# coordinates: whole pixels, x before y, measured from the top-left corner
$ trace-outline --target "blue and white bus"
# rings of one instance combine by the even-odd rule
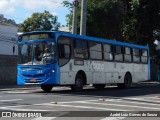
[[[36,31],[22,34],[18,37],[19,53],[19,60],[17,68],[18,70],[17,77],[19,86],[20,85],[35,84],[39,84],[44,92],[49,92],[55,86],[70,86],[72,90],[77,91],[81,91],[84,85],[92,84],[96,88],[100,89],[105,87],[106,84],[117,84],[118,87],[123,88],[130,88],[131,84],[150,79],[150,65],[149,48],[148,46],[144,46],[122,42],[119,42],[115,40],[102,39],[98,38],[77,35],[64,32],[56,31]]]

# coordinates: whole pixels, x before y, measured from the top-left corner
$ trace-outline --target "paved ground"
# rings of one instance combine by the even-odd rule
[[[32,88],[39,87],[39,85],[0,85],[0,90],[9,89],[25,89]],[[153,84],[151,85],[155,84],[154,85],[156,84],[160,84],[160,81],[144,81],[137,84],[140,85],[147,85],[145,84],[149,85]]]
[[[49,120],[90,120],[132,120],[136,119],[145,120],[149,120],[153,119],[155,120],[159,120],[159,117],[154,117],[152,116],[160,115],[160,85],[157,81],[153,83],[145,83],[134,86],[130,89],[126,90],[121,89],[117,89],[117,87],[113,86],[107,87],[103,90],[97,90],[91,87],[86,87],[83,92],[76,93],[71,91],[70,88],[64,87],[55,87],[51,93],[45,93],[41,91],[38,86],[31,87],[21,87],[23,86],[17,88],[17,86],[0,87],[0,111],[5,112],[12,112],[12,118],[0,118],[1,119],[8,119],[15,120],[23,118],[17,117],[18,113],[25,116],[26,111],[33,113],[37,113],[37,115],[41,115],[36,112],[42,113],[43,118],[24,118],[22,119],[42,120],[40,119]],[[143,115],[148,117],[135,117],[135,116]],[[131,115],[133,117],[127,117]]]

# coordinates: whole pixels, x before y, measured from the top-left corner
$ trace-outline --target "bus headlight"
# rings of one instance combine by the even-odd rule
[[[18,75],[22,76],[20,72],[18,72]]]
[[[52,70],[52,73],[56,72],[54,71],[56,70]]]

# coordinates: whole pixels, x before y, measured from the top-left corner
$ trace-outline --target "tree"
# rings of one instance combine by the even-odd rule
[[[69,27],[69,31],[71,31],[72,27],[73,11],[73,4],[68,1],[69,0],[64,0],[62,3],[64,7],[66,7],[70,10],[70,14],[67,14],[66,17],[67,26]]]
[[[150,46],[151,52],[151,56],[152,56],[157,53],[155,50],[155,45],[153,44],[155,39],[154,35],[154,31],[160,30],[160,9],[160,1],[158,0],[124,0],[127,1],[127,5],[129,9],[127,9],[127,13],[124,21],[123,32],[123,37],[126,41],[127,39],[129,40],[133,42],[133,43],[145,45],[147,44]]]
[[[49,30],[53,29],[58,30],[58,28],[60,25],[59,21],[58,23],[57,20],[58,19],[57,16],[54,16],[47,11],[42,12],[44,13],[33,13],[31,17],[26,19],[20,26],[20,31],[27,32],[39,30]]]
[[[123,14],[123,9],[121,7],[121,2],[118,1],[120,0],[88,0],[88,4],[87,9],[88,9],[87,14],[87,35],[104,38],[111,39],[116,39],[121,40],[121,30]]]
[[[17,26],[16,22],[14,21],[16,20],[10,19],[5,18],[3,14],[0,14],[0,23],[4,24],[9,25]]]
[[[134,43],[137,43],[137,37],[138,39],[137,32],[138,26],[138,22],[136,18],[136,12],[135,12],[136,10],[139,6],[139,0],[123,0],[126,10],[125,8],[125,16],[123,17],[122,32],[122,37],[123,41]]]
[[[123,14],[119,4],[118,0],[87,0],[87,23],[86,30],[87,28],[86,34],[90,36],[112,39],[120,39],[121,37],[121,23]],[[73,13],[71,9],[72,7],[73,9],[73,5],[66,0],[63,2],[64,6],[68,7],[71,12],[68,16],[67,14],[67,22],[69,25],[70,27],[72,24],[72,17]],[[80,17],[80,5],[78,8],[78,30],[76,31],[79,31]]]
[[[155,38],[154,31],[160,31],[160,0],[87,0],[87,35],[97,37],[112,39],[114,39],[131,43],[134,43],[144,45],[148,44],[150,47],[151,51],[151,55],[153,55],[156,53],[155,50],[154,42]],[[69,23],[71,26],[72,16],[72,12],[67,16],[68,18]],[[72,8],[71,4],[66,3],[65,1],[67,7],[67,4],[70,9]]]

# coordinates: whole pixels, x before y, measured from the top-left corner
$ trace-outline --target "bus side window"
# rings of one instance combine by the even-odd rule
[[[59,44],[58,48],[59,54],[59,58],[64,59],[69,59],[70,57],[70,46],[69,45]]]
[[[116,45],[115,48],[115,61],[119,61],[122,62],[123,60],[123,55],[122,46],[120,46]]]
[[[102,44],[97,42],[89,42],[89,46],[90,58],[94,60],[102,60]]]
[[[147,50],[143,49],[141,51],[141,62],[144,63],[148,63],[148,54]]]
[[[140,61],[140,50],[135,48],[132,49],[133,53],[133,62],[139,63]]]
[[[82,40],[78,39],[79,40],[75,40],[74,47],[74,57],[80,59],[88,59],[88,52],[87,45],[87,41]]]
[[[124,50],[124,61],[127,62],[132,62],[132,61],[131,48],[127,47],[125,47]]]
[[[107,60],[112,61],[113,59],[113,50],[112,45],[106,44],[104,44],[104,50],[103,48],[104,52],[104,60]]]

